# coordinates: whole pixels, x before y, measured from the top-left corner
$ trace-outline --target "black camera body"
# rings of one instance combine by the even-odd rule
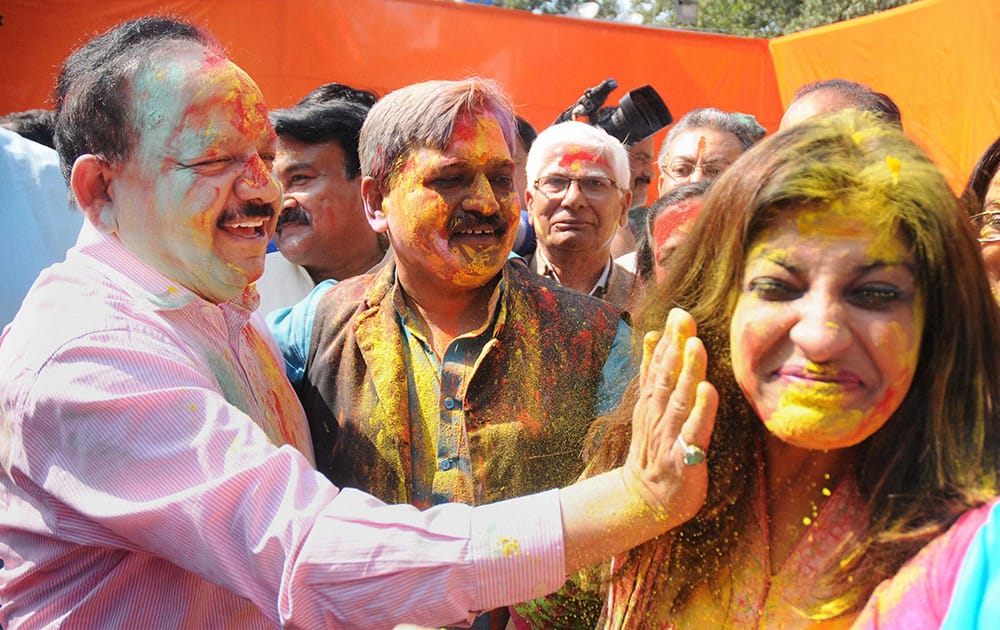
[[[667,106],[654,89],[648,85],[631,90],[621,98],[617,107],[602,107],[610,94],[619,85],[612,77],[597,85],[587,89],[575,104],[560,114],[555,123],[571,120],[583,120],[604,130],[627,146],[637,143],[655,133],[673,122],[672,116]]]

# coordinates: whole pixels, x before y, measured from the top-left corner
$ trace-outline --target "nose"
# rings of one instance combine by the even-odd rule
[[[790,339],[802,352],[806,358],[817,363],[822,363],[832,360],[849,348],[852,342],[852,334],[847,325],[844,315],[845,306],[825,293],[803,295],[798,302],[795,320],[789,333]]]
[[[692,171],[690,175],[686,179],[686,183],[696,183],[708,179],[705,175],[704,171],[700,166],[696,166]]]
[[[484,215],[491,215],[497,213],[500,207],[492,186],[486,175],[482,173],[478,173],[473,180],[469,196],[463,201],[462,206],[464,210],[477,212]]]
[[[561,205],[569,207],[573,207],[578,206],[587,202],[586,196],[584,195],[581,182],[576,179],[570,179],[563,196]]]
[[[299,203],[295,194],[287,191],[288,190],[282,190],[282,201],[281,205],[282,209],[288,209],[293,208],[299,205]]]
[[[264,204],[272,204],[281,197],[281,187],[273,176],[270,169],[260,156],[255,154],[246,163],[234,186],[237,196],[244,201],[253,201]]]

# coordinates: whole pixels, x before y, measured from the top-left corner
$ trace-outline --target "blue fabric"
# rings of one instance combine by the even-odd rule
[[[957,579],[949,608],[941,627],[944,630],[965,630],[995,628],[1000,627],[1000,560],[996,557],[1000,550],[1000,501],[991,508],[986,521],[975,535],[968,549]]]
[[[58,157],[55,151],[6,129],[0,129],[0,189],[4,206],[4,227],[0,235],[0,248],[7,262],[0,280],[0,328],[12,320],[27,292],[40,272],[54,263],[64,260],[67,251],[76,241],[84,220],[83,214],[70,206],[66,187],[60,170]]]
[[[638,372],[638,366],[633,356],[631,343],[632,329],[625,321],[620,320],[608,359],[602,368],[601,377],[596,394],[596,401],[595,417],[607,414],[612,411],[618,406],[629,383]]]
[[[287,376],[292,385],[297,387],[303,381],[317,305],[325,293],[336,284],[337,280],[329,279],[321,282],[301,301],[293,306],[275,310],[265,315],[265,322],[275,339],[284,358]]]

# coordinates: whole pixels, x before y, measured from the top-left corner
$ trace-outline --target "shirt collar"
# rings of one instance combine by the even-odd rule
[[[588,294],[595,297],[603,299],[607,292],[608,283],[610,278],[613,261],[610,257],[597,281]],[[540,248],[536,250],[535,255],[538,259],[538,263],[537,268],[540,274],[562,284],[556,272],[542,252]]]
[[[176,310],[195,303],[212,304],[185,287],[173,281],[151,267],[135,255],[116,238],[97,229],[85,220],[75,248],[85,255],[100,261],[110,271],[119,285],[133,287],[130,291],[137,300],[146,303],[151,310]],[[240,296],[217,306],[226,310],[235,309],[238,313],[245,312],[244,321],[259,305],[259,296],[254,282],[245,288]],[[233,313],[239,318],[241,314]]]
[[[500,277],[490,297],[487,317],[481,327],[459,336],[462,337],[475,337],[489,331],[491,337],[504,323],[506,311],[502,298],[508,281],[505,268],[501,271]],[[394,267],[392,283],[390,290],[393,307],[401,321],[412,330],[418,331],[422,329],[416,317],[406,302],[404,296],[404,291],[398,281],[398,276]]]

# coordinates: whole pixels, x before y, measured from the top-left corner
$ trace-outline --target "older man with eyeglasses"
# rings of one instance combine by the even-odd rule
[[[619,308],[628,308],[634,284],[634,274],[612,260],[611,243],[617,229],[627,223],[627,211],[631,204],[629,156],[622,143],[599,128],[579,122],[564,122],[552,126],[540,133],[533,144],[527,160],[528,187],[525,196],[538,243],[535,254],[527,262],[535,271],[573,289],[601,298]]]
[[[671,128],[663,142],[658,160],[660,175],[657,191],[661,197],[682,185],[707,180],[714,180],[740,156],[764,135],[765,131],[751,115],[723,111],[715,108],[698,108],[687,113]]]

